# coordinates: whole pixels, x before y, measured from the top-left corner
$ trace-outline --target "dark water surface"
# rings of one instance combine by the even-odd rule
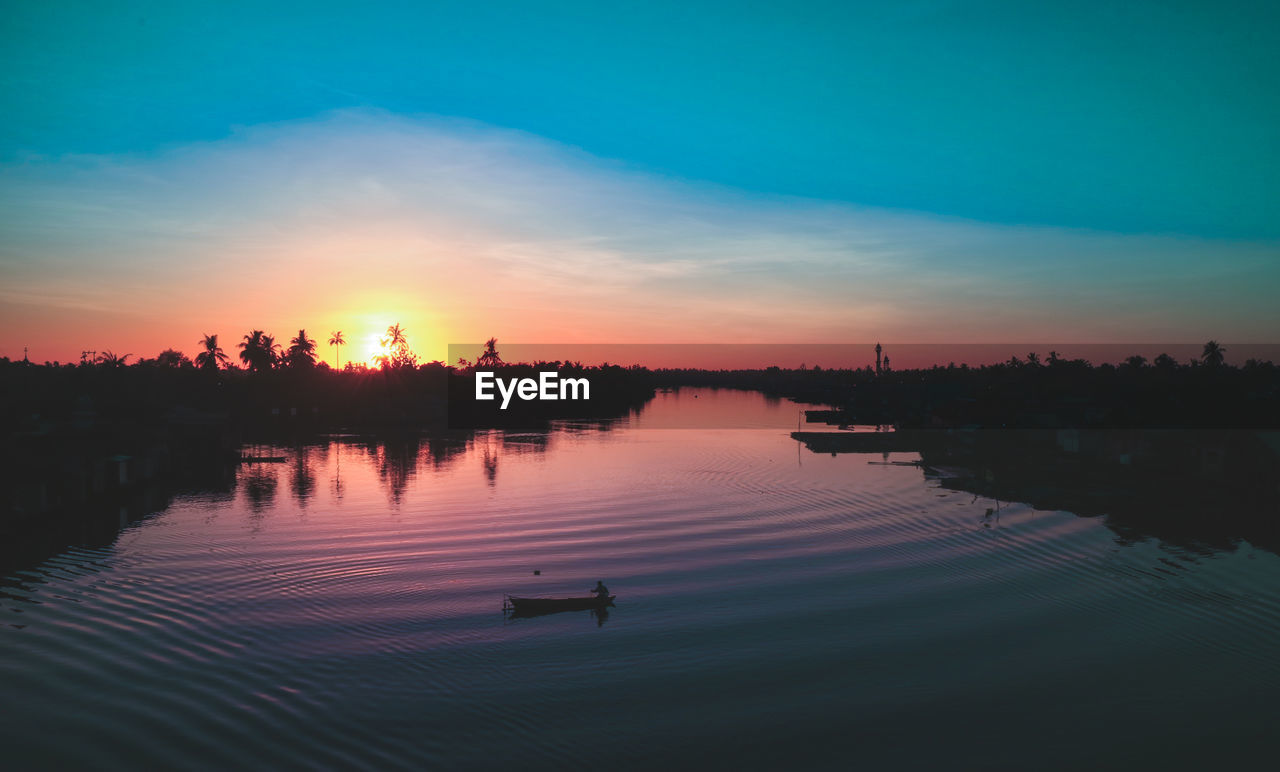
[[[915,467],[880,464],[881,455],[814,456],[789,439],[798,407],[747,393],[686,391],[658,397],[635,423],[661,428],[719,412],[762,429],[562,428],[550,435],[486,433],[464,442],[377,443],[342,437],[288,452],[289,463],[241,466],[233,490],[179,498],[166,510],[129,527],[106,549],[73,548],[0,582],[0,765],[108,767],[521,767],[582,768],[732,765],[747,768],[1226,768],[1273,757],[1280,696],[1280,557],[1242,542],[1224,550],[1117,537],[1104,520],[1002,503],[998,521],[985,513],[996,502],[942,489]],[[581,594],[602,578],[620,598],[605,619],[583,611],[507,621],[501,612],[503,594]]]

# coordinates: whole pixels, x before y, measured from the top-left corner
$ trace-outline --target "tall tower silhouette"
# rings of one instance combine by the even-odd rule
[[[876,373],[878,376],[881,372],[882,364],[881,355],[882,351],[882,347],[880,343],[877,343],[875,347],[876,357]]]

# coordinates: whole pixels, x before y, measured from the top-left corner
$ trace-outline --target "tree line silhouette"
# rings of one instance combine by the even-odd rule
[[[603,380],[593,393],[593,405],[542,405],[535,411],[541,420],[562,416],[613,415],[660,387],[705,386],[751,389],[835,408],[851,422],[925,426],[1197,426],[1280,427],[1280,373],[1272,362],[1252,359],[1237,367],[1226,363],[1226,347],[1211,339],[1196,358],[1181,362],[1165,352],[1150,360],[1135,354],[1115,364],[1065,358],[1055,351],[1014,356],[1001,363],[973,366],[953,363],[913,369],[891,369],[887,352],[878,343],[867,366],[850,368],[662,369],[602,364],[591,371]],[[244,427],[328,425],[437,426],[448,424],[446,406],[466,394],[475,369],[505,369],[509,378],[551,369],[582,373],[590,369],[577,362],[506,363],[499,354],[496,337],[488,339],[473,361],[421,363],[409,343],[407,331],[397,322],[381,338],[383,351],[370,367],[348,360],[341,371],[317,359],[318,343],[301,328],[285,347],[260,328],[245,333],[228,356],[216,334],[204,334],[193,360],[171,347],[153,358],[128,363],[129,355],[107,351],[71,364],[0,361],[7,433],[37,415],[46,417],[70,412],[77,401],[93,403],[98,411],[136,395],[148,395],[149,407],[131,411],[136,415],[150,415],[179,405],[224,412]],[[329,335],[336,367],[345,338],[340,330]],[[143,377],[142,372],[170,372],[173,376]],[[479,420],[473,403],[467,422]],[[497,413],[482,420],[500,426]]]
[[[1200,356],[1180,362],[1166,352],[1150,360],[1135,354],[1115,364],[1065,358],[1056,351],[1015,356],[1003,362],[974,366],[953,363],[913,369],[891,369],[879,345],[875,362],[860,368],[828,368],[818,367],[704,370],[695,368],[653,371],[658,386],[694,386],[750,389],[836,409],[838,423],[889,424],[910,428],[971,426],[1037,428],[1178,428],[1280,428],[1280,369],[1268,360],[1250,359],[1238,367],[1225,362],[1226,347],[1215,341],[1205,343]]]
[[[305,329],[299,329],[297,335],[289,340],[289,348],[283,348],[271,334],[254,328],[237,344],[239,361],[245,370],[257,372],[283,368],[303,369],[328,365],[318,359],[317,341],[309,336]],[[174,368],[191,367],[208,371],[239,369],[220,344],[218,334],[204,334],[197,343],[199,350],[192,359],[173,347],[165,349],[153,359],[138,359],[135,364]],[[390,326],[380,342],[386,352],[373,358],[378,367],[403,367],[417,364],[417,356],[409,346],[405,330],[397,323]],[[109,349],[101,353],[86,351],[82,353],[80,364],[123,368],[132,354],[116,354]],[[335,349],[335,368],[340,367],[340,347],[348,343],[341,330],[330,333],[328,345]],[[348,361],[348,369],[366,369]],[[60,362],[46,363],[58,366]]]
[[[247,371],[258,372],[279,368],[304,369],[326,364],[317,361],[317,342],[308,335],[305,329],[300,329],[287,349],[282,349],[273,336],[261,330],[254,329],[244,336],[239,345],[239,358]],[[181,367],[189,364],[203,370],[231,369],[235,366],[219,344],[218,335],[205,334],[198,343],[203,348],[190,362],[178,351],[167,349],[157,357],[156,363],[162,366]],[[398,323],[388,328],[387,337],[382,340],[382,345],[392,353],[378,357],[380,364],[398,366],[416,362],[416,357],[409,348],[405,332]],[[335,349],[335,367],[340,362],[340,347],[347,343],[342,330],[330,333],[328,345]]]
[[[341,371],[317,359],[317,341],[301,328],[285,348],[268,331],[250,329],[229,354],[217,334],[202,334],[194,359],[171,347],[153,358],[133,361],[111,352],[82,357],[80,364],[14,362],[0,357],[0,430],[5,434],[77,434],[75,426],[92,424],[97,434],[129,433],[140,427],[165,425],[180,408],[189,419],[193,411],[245,434],[318,431],[351,428],[388,433],[450,428],[450,404],[473,403],[475,368],[505,368],[508,377],[535,377],[542,369],[589,376],[597,388],[588,404],[566,404],[492,415],[469,404],[459,422],[468,428],[508,425],[518,418],[526,427],[561,417],[605,418],[618,416],[653,394],[647,370],[604,364],[595,367],[576,362],[504,363],[494,338],[488,339],[472,363],[464,359],[452,365],[436,360],[423,363],[412,349],[407,330],[398,323],[388,327],[372,366],[348,361]],[[341,331],[333,331],[327,341],[335,350],[335,365],[346,339]]]
[[[659,369],[566,361],[507,363],[491,337],[471,361],[419,363],[402,326],[393,324],[384,338],[384,353],[372,368],[346,362],[341,371],[317,360],[317,342],[301,328],[284,348],[267,332],[254,328],[227,354],[216,335],[203,335],[194,359],[172,348],[129,364],[127,354],[86,352],[79,365],[0,359],[0,460],[3,521],[110,491],[118,467],[129,466],[129,480],[146,468],[175,480],[196,470],[238,462],[244,441],[304,442],[320,433],[340,431],[398,441],[429,435],[464,441],[474,430],[489,428],[545,429],[553,419],[577,419],[603,426],[643,405],[657,389],[689,386],[748,389],[830,408],[832,423],[892,424],[901,429],[1002,428],[1280,429],[1280,369],[1268,361],[1250,360],[1237,367],[1225,362],[1225,347],[1211,340],[1196,359],[1180,362],[1165,353],[1149,361],[1135,354],[1114,365],[1033,352],[1000,363],[978,366],[950,364],[904,370],[891,369],[886,351],[860,368]],[[501,370],[502,378],[535,378],[543,370],[592,380],[592,401],[530,402],[517,411],[499,412],[496,402],[479,403],[473,399],[475,370]],[[338,363],[343,337],[337,330],[328,337]]]

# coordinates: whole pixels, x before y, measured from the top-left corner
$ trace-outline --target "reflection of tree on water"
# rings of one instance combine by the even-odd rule
[[[485,445],[483,455],[483,463],[484,473],[488,484],[491,488],[496,486],[496,477],[498,465],[498,455],[490,446]]]
[[[24,529],[20,527],[5,531],[0,539],[0,598],[5,597],[3,586],[20,586],[19,579],[29,581],[31,576],[16,577],[15,573],[34,568],[50,557],[61,554],[69,547],[76,546],[97,549],[115,544],[123,528],[135,523],[161,516],[178,496],[197,496],[208,513],[204,521],[211,522],[234,501],[238,484],[237,467],[227,464],[212,463],[188,467],[180,478],[135,486],[123,496],[92,497],[74,508],[58,513],[55,528]]]
[[[290,478],[290,490],[301,508],[305,509],[307,504],[314,495],[316,486],[315,473],[310,456],[310,449],[303,447],[297,450]]]
[[[502,451],[514,453],[545,453],[549,448],[551,434],[544,432],[500,432],[499,435]]]
[[[331,484],[332,493],[335,501],[342,501],[345,491],[345,485],[342,480],[341,473],[341,461],[343,453],[343,448],[341,444],[333,441],[329,446],[333,451],[335,466],[335,472]]]
[[[340,501],[346,490],[341,468],[343,454],[354,452],[363,454],[376,473],[392,504],[398,507],[412,481],[424,465],[433,470],[443,470],[473,453],[480,458],[482,469],[488,485],[495,486],[499,459],[505,453],[544,454],[549,446],[549,435],[544,432],[510,433],[495,430],[472,435],[454,434],[403,437],[394,439],[335,440],[321,452],[310,448],[304,464],[302,457],[292,471],[291,483],[301,486],[294,490],[313,497],[315,484],[314,453],[334,454],[333,475],[330,484],[334,499]]]
[[[334,461],[330,488],[335,501],[342,501],[347,488],[342,469],[342,457],[348,453],[362,454],[370,467],[375,471],[393,505],[400,505],[409,484],[416,475],[421,464],[427,463],[437,470],[446,467],[465,453],[467,449],[466,440],[452,437],[410,437],[393,439],[332,440],[326,450],[332,453]],[[357,458],[357,468],[363,467],[363,462]],[[307,474],[313,474],[309,465]]]
[[[478,434],[474,439],[471,446],[473,452],[478,451],[481,458],[482,469],[489,487],[496,487],[496,476],[501,455],[508,453],[515,454],[545,454],[551,445],[551,434],[547,432],[511,432],[498,430]]]
[[[427,454],[425,460],[430,463],[433,469],[443,469],[466,453],[467,446],[465,440],[451,437],[432,437],[427,440],[426,448]]]
[[[399,506],[409,483],[416,474],[418,458],[422,448],[419,438],[413,437],[402,440],[386,442],[370,447],[370,454],[376,465],[378,476],[382,481],[394,506]]]
[[[247,502],[252,513],[259,516],[274,505],[278,482],[274,467],[269,464],[253,464],[246,467],[242,480]]]
[[[1233,430],[1128,430],[1054,431],[990,430],[922,435],[921,466],[948,471],[940,485],[996,500],[981,520],[985,527],[999,526],[1001,502],[1020,501],[1042,510],[1066,510],[1082,516],[1106,515],[1106,524],[1123,544],[1154,537],[1186,549],[1234,549],[1240,540],[1274,552],[1280,544],[1280,501],[1280,452],[1266,444],[1264,433]]]

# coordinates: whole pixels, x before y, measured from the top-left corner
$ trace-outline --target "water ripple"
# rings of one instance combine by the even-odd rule
[[[712,741],[769,754],[753,737],[773,733],[780,742],[873,726],[894,737],[885,716],[969,715],[974,699],[1034,740],[1049,736],[1017,718],[1029,697],[1043,716],[1102,731],[1092,707],[1128,699],[1130,687],[1185,706],[1195,692],[1240,708],[1235,719],[1253,727],[1244,703],[1214,685],[1248,677],[1256,694],[1280,696],[1280,560],[1243,544],[1234,551],[1183,551],[1152,540],[1121,544],[1100,520],[979,499],[940,488],[913,466],[867,465],[865,457],[800,455],[783,431],[617,430],[542,438],[483,435],[444,460],[339,442],[294,451],[288,469],[240,471],[251,492],[181,497],[165,513],[129,527],[110,548],[75,548],[0,580],[0,669],[5,747],[17,748],[17,760],[92,766],[335,766],[378,769],[431,765],[561,767],[710,761]],[[503,594],[583,594],[596,579],[605,579],[621,598],[604,622],[584,612],[508,620],[499,612]],[[1162,711],[1125,730],[1158,737]],[[77,742],[57,742],[47,728],[55,723]],[[1095,673],[1107,687],[1088,687],[1083,671]],[[931,724],[960,748],[970,741]]]

